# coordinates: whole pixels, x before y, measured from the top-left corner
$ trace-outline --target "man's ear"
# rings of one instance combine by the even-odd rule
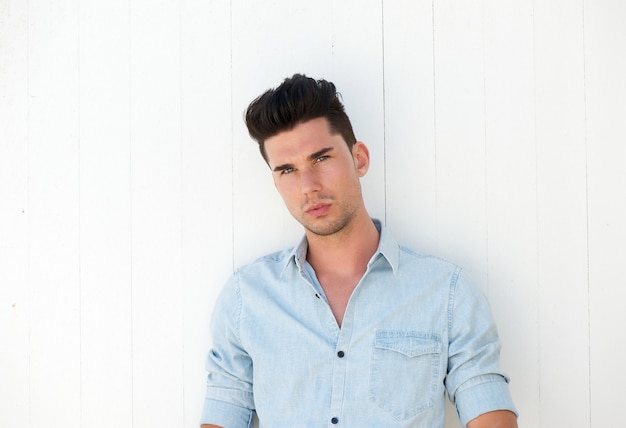
[[[359,177],[363,177],[367,172],[369,168],[370,161],[370,157],[369,150],[363,142],[357,141],[352,148],[352,152],[355,165],[357,172]]]

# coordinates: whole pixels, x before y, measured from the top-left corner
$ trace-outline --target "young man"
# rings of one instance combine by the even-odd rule
[[[246,123],[272,173],[276,187],[293,217],[303,225],[306,234],[298,246],[260,259],[236,271],[223,290],[214,310],[212,325],[213,345],[207,360],[208,382],[201,426],[233,428],[251,426],[255,412],[262,427],[443,427],[446,390],[464,427],[517,427],[515,409],[508,390],[508,380],[499,367],[499,339],[485,298],[470,285],[459,268],[434,257],[419,255],[397,244],[381,224],[369,216],[362,198],[360,179],[368,170],[370,157],[366,145],[357,140],[332,83],[296,75],[254,100],[247,110]]]

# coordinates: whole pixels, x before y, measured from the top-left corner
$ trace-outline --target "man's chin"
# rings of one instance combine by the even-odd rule
[[[305,229],[316,236],[325,237],[337,234],[341,231],[346,227],[347,222],[343,221],[332,221],[328,219],[319,218],[314,221],[310,221],[305,223],[301,223]]]

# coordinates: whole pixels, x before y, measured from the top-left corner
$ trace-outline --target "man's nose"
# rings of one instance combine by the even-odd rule
[[[301,171],[301,178],[300,176],[302,193],[305,194],[310,194],[319,191],[321,188],[321,186],[318,175],[312,170],[307,168]]]

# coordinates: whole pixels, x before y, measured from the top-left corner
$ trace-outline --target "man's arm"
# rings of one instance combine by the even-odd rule
[[[254,412],[254,401],[252,387],[252,381],[253,375],[251,358],[240,342],[239,319],[241,308],[240,292],[238,288],[238,278],[233,274],[222,290],[215,305],[211,322],[211,330],[212,345],[206,359],[207,381],[206,395],[199,423],[204,428],[218,428],[222,427],[233,428],[249,428]]]
[[[498,411],[494,411],[483,414],[472,420],[468,423],[467,428],[518,428],[516,415],[512,412],[507,410],[500,410]]]
[[[499,366],[500,343],[495,324],[490,312],[488,303],[483,293],[473,286],[461,272],[457,277],[452,305],[449,309],[452,321],[450,325],[448,371],[445,383],[451,402],[455,405],[462,425],[471,428],[510,428],[517,428],[515,417],[517,413],[508,388],[508,378]]]

